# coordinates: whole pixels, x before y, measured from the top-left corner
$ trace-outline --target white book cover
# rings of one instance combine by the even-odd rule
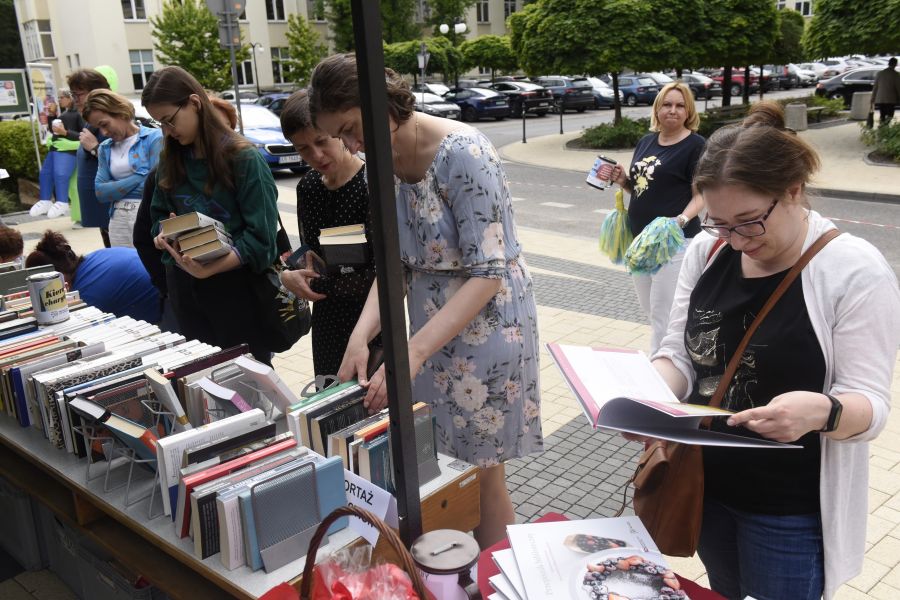
[[[173,414],[173,428],[174,432],[179,432],[193,428],[188,421],[180,401],[177,396],[168,379],[167,379],[154,368],[144,370],[144,375],[148,382],[157,401],[169,412]]]
[[[265,421],[265,416],[260,409],[252,410],[193,429],[163,437],[157,441],[157,458],[164,511],[165,515],[172,515],[173,499],[177,498],[180,470],[182,466],[183,455],[185,451],[230,435],[235,435],[250,428],[262,425]]]
[[[680,583],[637,516],[626,517],[509,525],[507,531],[509,539],[528,600],[593,600],[604,597],[613,598],[652,599],[664,597],[673,600],[687,599],[687,595],[680,589]]]
[[[262,391],[277,408],[283,413],[287,412],[289,407],[299,402],[298,398],[272,368],[253,359],[245,356],[240,356],[233,361],[258,384]]]
[[[503,572],[493,576],[488,579],[489,583],[494,590],[508,600],[525,600],[519,596]]]
[[[521,575],[519,572],[514,553],[512,548],[497,551],[492,554],[492,559],[514,589],[516,596],[519,600],[527,600],[527,597]]]
[[[799,448],[799,446],[738,434],[742,429],[736,428],[735,433],[714,431],[700,426],[704,418],[727,418],[733,411],[703,405],[680,403],[645,354],[639,351],[623,349],[595,348],[552,343],[547,346],[550,354],[582,408],[587,419],[593,427],[641,435],[683,443],[714,446],[756,448]]]

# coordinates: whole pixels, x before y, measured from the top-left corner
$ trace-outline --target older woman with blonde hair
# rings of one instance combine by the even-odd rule
[[[650,132],[638,142],[628,172],[619,164],[613,169],[612,180],[630,193],[629,218],[632,232],[636,237],[653,220],[661,216],[674,218],[683,230],[688,245],[693,237],[700,231],[698,216],[703,207],[703,201],[692,185],[695,168],[705,146],[705,139],[697,133],[699,118],[691,91],[683,82],[673,82],[664,86],[653,102]],[[682,250],[654,274],[631,274],[639,301],[652,326],[651,352],[656,352],[666,331],[670,310],[684,251]]]
[[[133,230],[147,174],[157,165],[162,145],[162,132],[158,129],[146,127],[135,121],[134,107],[129,100],[109,90],[96,89],[87,96],[82,112],[84,118],[108,138],[98,146],[98,169],[95,181],[96,196],[99,202],[109,204],[110,218],[109,233],[111,246],[133,247]]]

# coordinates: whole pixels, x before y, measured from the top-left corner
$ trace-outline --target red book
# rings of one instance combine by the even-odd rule
[[[31,339],[25,342],[22,342],[15,345],[4,348],[0,353],[0,359],[20,353],[27,350],[32,350],[55,343],[59,341],[59,337],[51,335]]]
[[[191,474],[185,477],[180,481],[175,522],[176,533],[179,537],[183,538],[188,536],[190,529],[191,506],[190,495],[195,488],[206,483],[227,475],[271,455],[297,447],[297,441],[292,437],[275,444],[270,445],[248,454],[240,456],[226,462],[213,466],[208,469]]]

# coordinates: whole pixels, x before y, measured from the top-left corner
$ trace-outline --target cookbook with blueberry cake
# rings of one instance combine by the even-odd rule
[[[740,435],[741,429],[735,427],[735,433],[715,431],[699,426],[704,419],[728,417],[733,411],[701,405],[679,402],[645,354],[635,350],[585,347],[552,343],[547,346],[550,354],[582,408],[587,419],[594,428],[600,428],[678,442],[700,445],[756,448],[800,448],[798,446],[755,437]]]
[[[555,600],[561,598],[576,600],[610,600],[617,598],[652,600],[682,600],[688,598],[675,575],[668,565],[638,517],[629,517],[534,523],[508,526],[507,532],[521,579],[525,600]]]

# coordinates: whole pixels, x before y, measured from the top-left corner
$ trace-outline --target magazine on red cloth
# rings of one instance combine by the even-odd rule
[[[556,600],[562,598],[577,600],[593,600],[600,597],[682,600],[689,597],[637,516],[536,523],[507,526],[507,533],[519,573],[510,573],[507,579],[511,582],[520,576],[520,587],[515,591],[525,600]]]
[[[548,344],[548,349],[581,406],[587,419],[593,427],[607,429],[684,443],[700,445],[757,448],[800,448],[795,445],[700,428],[703,418],[720,418],[732,415],[732,411],[700,405],[679,402],[644,353],[639,351],[553,344]]]

